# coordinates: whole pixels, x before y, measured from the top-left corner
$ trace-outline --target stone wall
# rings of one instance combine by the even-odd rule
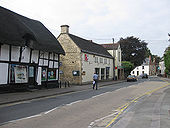
[[[71,85],[72,84],[81,84],[82,79],[81,76],[81,59],[80,50],[71,39],[68,34],[60,34],[58,38],[58,40],[62,46],[65,52],[65,56],[61,55],[60,62],[62,63],[60,67],[60,79],[62,82],[69,81]],[[73,71],[79,71],[79,76],[73,76]]]

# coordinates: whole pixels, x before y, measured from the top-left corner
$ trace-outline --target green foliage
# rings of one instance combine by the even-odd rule
[[[147,48],[146,51],[146,57],[149,58],[149,56],[152,56],[152,54],[149,48]]]
[[[131,74],[130,73],[134,68],[134,64],[129,61],[122,61],[122,65],[124,68],[126,78],[127,76],[127,75]]]
[[[132,37],[128,37],[124,39],[122,37],[118,43],[120,43],[122,51],[122,60],[125,61],[129,61],[135,65],[135,67],[141,65],[145,59],[150,53],[149,49],[147,47],[147,43],[146,43],[143,41],[142,41],[138,38],[131,36]]]
[[[166,74],[170,74],[170,47],[169,47],[165,50],[164,59],[166,70],[165,69]]]

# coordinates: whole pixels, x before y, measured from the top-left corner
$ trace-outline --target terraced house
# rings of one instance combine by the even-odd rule
[[[65,56],[61,56],[61,61],[62,63],[60,69],[60,77],[61,81],[68,81],[72,84],[81,84],[88,83],[92,81],[92,77],[95,71],[99,76],[99,80],[104,80],[113,79],[113,63],[114,59],[107,51],[107,50],[100,45],[93,42],[94,41],[84,39],[75,35],[69,33],[69,26],[67,25],[62,25],[61,28],[61,33],[58,38],[58,40],[62,46],[65,52]]]
[[[20,88],[33,86],[33,87],[37,86],[41,87],[43,85],[47,87],[51,85],[58,86],[59,70],[59,59],[61,54],[65,54],[63,49],[57,40],[52,34],[41,22],[27,18],[2,7],[0,7],[0,87]]]
[[[119,79],[117,80],[122,79],[124,79],[124,70],[121,64],[122,60],[120,59],[122,58],[121,55],[121,48],[119,43],[110,43],[106,44],[100,44],[105,48],[106,48],[109,53],[115,58],[115,62],[114,67],[115,65],[115,70],[114,75],[116,80]]]

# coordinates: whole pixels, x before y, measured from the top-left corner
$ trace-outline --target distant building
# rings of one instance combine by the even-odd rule
[[[115,59],[114,68],[115,66],[115,78],[118,79],[124,79],[124,70],[121,64],[121,56],[122,56],[121,52],[121,48],[119,43],[112,43],[108,44],[101,44],[103,47],[107,49],[107,50]]]
[[[93,79],[92,77],[95,71],[99,76],[99,80],[102,80],[113,79],[113,58],[105,48],[104,48],[100,45],[95,43],[90,40],[87,40],[69,33],[69,26],[67,25],[62,25],[61,28],[61,33],[58,38],[58,40],[62,46],[65,51],[66,55],[65,56],[61,56],[61,61],[62,63],[60,67],[60,80],[63,81],[68,81],[72,84],[82,84],[91,82]]]
[[[149,57],[149,75],[152,75],[150,76],[158,74],[157,73],[157,66],[155,60],[155,58],[153,58],[153,62],[150,55]]]
[[[159,74],[162,74],[160,75],[165,76],[165,66],[164,61],[160,61],[162,62],[159,62]]]
[[[41,22],[27,18],[2,7],[0,7],[0,87],[20,88],[33,86],[34,87],[38,85],[40,87],[43,85],[47,87],[51,84],[58,87],[59,69],[59,59],[61,54],[65,54],[63,49],[57,40],[45,26]]]
[[[144,65],[143,63],[141,66],[137,66],[134,70],[131,71],[131,75],[139,76],[143,74],[145,74],[149,75],[149,65]]]
[[[131,71],[131,75],[139,76],[143,74],[145,74],[149,75],[149,66],[150,68],[149,63],[149,58],[146,58],[141,66],[137,66],[134,70]]]

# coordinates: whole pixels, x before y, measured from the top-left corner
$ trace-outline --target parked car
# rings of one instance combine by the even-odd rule
[[[137,81],[137,77],[134,75],[129,75],[127,78],[127,82],[132,81]]]
[[[143,74],[142,76],[142,80],[144,78],[148,78],[148,75],[147,74]]]

